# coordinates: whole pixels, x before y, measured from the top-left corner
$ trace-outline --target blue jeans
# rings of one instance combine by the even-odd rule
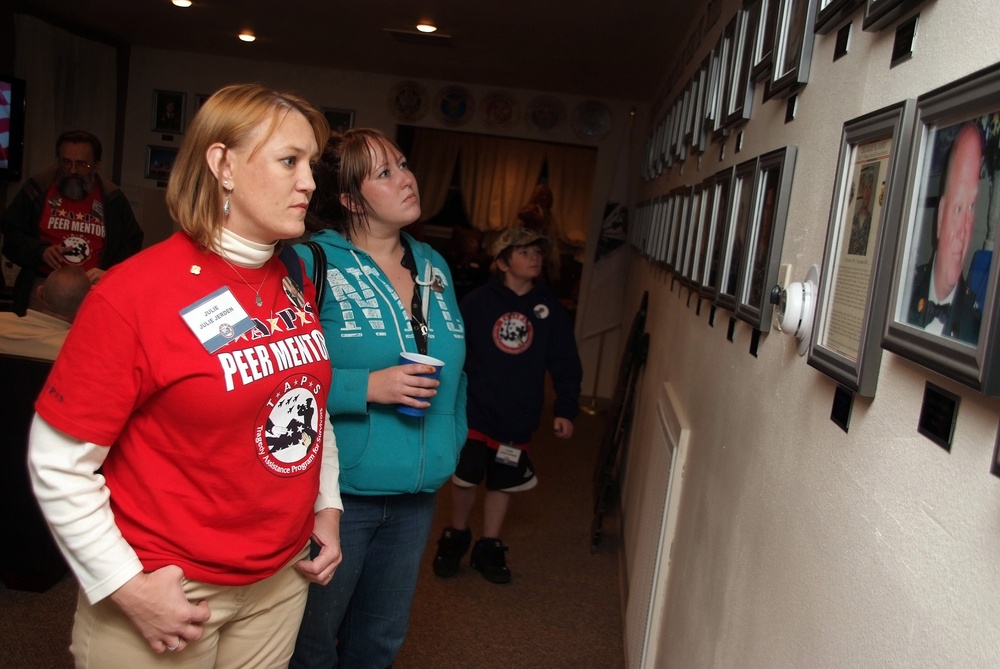
[[[289,667],[293,669],[385,669],[391,666],[405,638],[420,565],[434,516],[435,496],[432,492],[383,496],[343,495],[344,512],[341,519],[340,532],[343,560],[327,587],[310,583],[306,609],[299,631],[294,653]]]

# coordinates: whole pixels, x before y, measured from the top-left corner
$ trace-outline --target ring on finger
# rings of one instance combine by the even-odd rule
[[[166,646],[166,650],[172,652],[178,650],[181,644],[181,639],[179,638],[176,644]]]

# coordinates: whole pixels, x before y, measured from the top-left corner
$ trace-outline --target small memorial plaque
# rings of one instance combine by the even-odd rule
[[[890,67],[894,67],[912,58],[913,52],[913,44],[916,34],[917,25],[919,14],[917,14],[897,26],[896,29],[891,58]]]
[[[950,452],[954,429],[957,419],[960,397],[941,388],[927,381],[925,388],[918,424],[918,432],[946,450]]]
[[[830,419],[846,433],[849,429],[850,422],[855,394],[845,387],[838,385],[835,391],[831,412]]]

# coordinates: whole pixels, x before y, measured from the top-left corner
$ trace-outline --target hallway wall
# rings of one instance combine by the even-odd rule
[[[997,439],[999,403],[889,352],[883,352],[876,398],[855,400],[849,434],[829,420],[836,383],[798,357],[794,339],[773,329],[761,338],[758,358],[749,354],[751,328],[739,320],[732,343],[726,338],[729,313],[720,309],[711,327],[708,309],[663,271],[632,251],[624,313],[634,314],[643,290],[648,290],[651,351],[639,389],[640,404],[630,446],[622,505],[626,565],[634,565],[650,542],[636,532],[644,489],[667,482],[648,479],[658,388],[667,380],[677,389],[692,427],[679,518],[671,559],[668,587],[656,667],[984,667],[1000,663],[1000,478],[989,473]],[[722,161],[717,146],[637,189],[636,202],[700,180],[724,167],[788,144],[798,148],[782,262],[792,264],[792,280],[803,280],[809,265],[821,265],[843,122],[897,101],[919,95],[1000,60],[1000,14],[975,0],[930,1],[922,5],[913,59],[889,69],[894,28],[872,33],[861,31],[862,7],[855,12],[849,54],[833,62],[834,34],[816,35],[809,83],[800,94],[797,119],[786,125],[784,100],[762,101],[762,86],[757,86],[752,119],[745,128],[743,150],[737,154],[730,138]],[[916,432],[924,383],[929,380],[962,397],[951,453]],[[742,3],[724,0],[720,19],[709,29],[677,85],[684,85]]]

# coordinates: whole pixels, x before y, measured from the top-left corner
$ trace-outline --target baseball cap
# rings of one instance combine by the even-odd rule
[[[494,258],[498,257],[503,251],[510,247],[516,247],[527,246],[540,241],[544,247],[548,247],[550,241],[539,232],[523,227],[512,227],[499,232],[489,244],[489,253]]]

